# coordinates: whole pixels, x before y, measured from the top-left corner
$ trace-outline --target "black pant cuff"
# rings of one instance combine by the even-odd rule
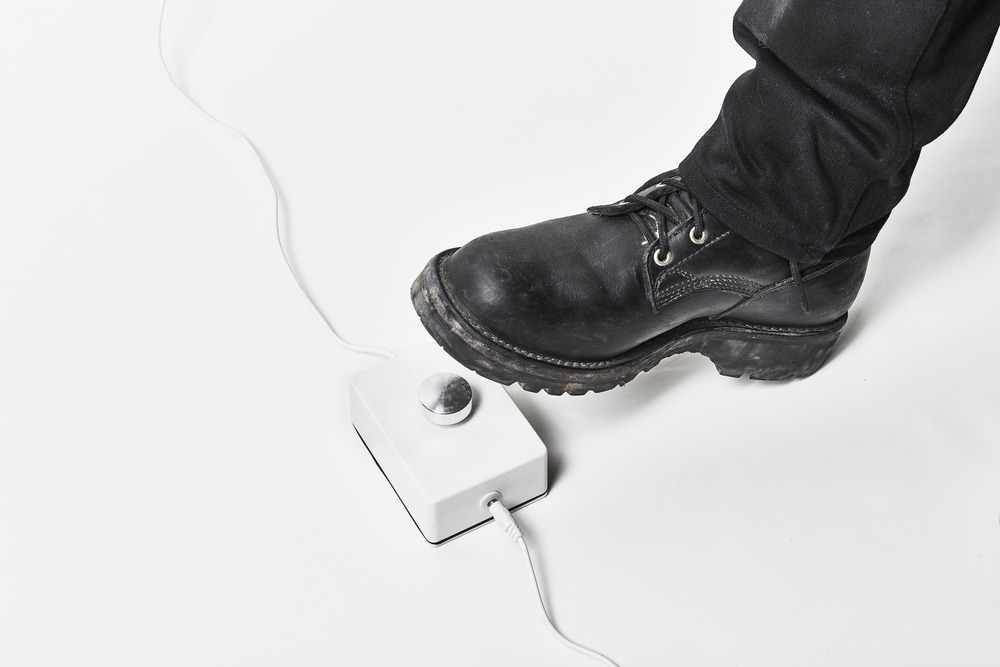
[[[820,249],[803,246],[779,235],[762,223],[753,219],[751,215],[737,204],[722,194],[716,183],[699,164],[695,151],[682,161],[679,167],[684,184],[706,210],[711,214],[726,228],[757,246],[797,263],[808,265],[817,262],[825,253]]]

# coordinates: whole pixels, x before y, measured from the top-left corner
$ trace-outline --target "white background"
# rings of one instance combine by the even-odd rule
[[[348,418],[347,378],[378,360],[338,349],[298,293],[277,252],[265,183],[243,147],[193,113],[170,89],[155,54],[158,2],[65,2],[5,6],[0,37],[0,665],[587,665],[552,641],[537,617],[516,550],[497,529],[481,529],[437,550],[427,547],[355,435]],[[1000,663],[1000,473],[996,289],[1000,247],[1000,58],[995,52],[964,115],[922,158],[911,191],[874,247],[870,272],[837,353],[809,380],[768,384],[719,377],[701,356],[675,357],[621,390],[579,398],[511,393],[551,450],[551,495],[519,514],[535,552],[554,618],[567,633],[624,665],[996,665]],[[257,141],[283,189],[293,257],[318,301],[347,337],[399,350],[430,341],[409,306],[408,285],[433,253],[494,229],[518,226],[615,200],[679,161],[713,120],[730,80],[752,64],[729,36],[734,2],[369,2],[173,0],[167,10],[165,49],[180,82],[207,108]]]

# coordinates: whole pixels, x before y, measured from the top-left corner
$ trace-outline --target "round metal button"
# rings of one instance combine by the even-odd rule
[[[426,417],[432,422],[439,425],[452,425],[462,421],[471,414],[473,392],[469,383],[461,376],[450,373],[437,373],[425,379],[421,384],[418,391],[418,396]]]

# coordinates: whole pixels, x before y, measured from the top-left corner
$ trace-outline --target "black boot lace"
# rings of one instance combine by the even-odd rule
[[[659,245],[654,254],[654,260],[658,266],[668,266],[672,260],[667,238],[668,226],[684,225],[693,221],[690,237],[693,242],[700,245],[705,242],[707,235],[704,224],[702,208],[690,194],[681,180],[679,171],[675,169],[656,176],[646,182],[632,194],[619,201],[612,204],[592,206],[587,209],[589,213],[603,217],[630,216],[640,225],[644,224],[637,214],[644,210],[655,211],[661,215],[651,217],[654,221],[654,234]],[[684,192],[690,196],[690,210],[684,210],[675,205],[679,200],[672,196]]]
[[[654,254],[654,262],[663,268],[673,262],[667,239],[668,221],[675,225],[684,225],[693,222],[690,234],[691,241],[700,245],[707,239],[703,216],[703,210],[681,181],[679,170],[674,169],[655,176],[642,185],[632,194],[613,204],[592,206],[587,209],[589,213],[600,216],[609,217],[629,215],[639,225],[644,226],[638,214],[644,210],[659,212],[660,216],[652,216],[655,221],[655,236],[659,245]],[[801,308],[804,313],[809,313],[809,308],[798,262],[789,260],[790,279],[797,289]],[[671,196],[686,192],[690,203],[684,203],[684,211],[673,205],[679,199]]]

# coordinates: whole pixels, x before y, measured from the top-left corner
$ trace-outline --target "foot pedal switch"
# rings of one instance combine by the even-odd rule
[[[355,429],[426,540],[436,546],[492,519],[488,511],[480,506],[480,500],[489,491],[499,491],[508,507],[516,508],[544,496],[547,491],[547,449],[502,386],[478,376],[450,358],[438,347],[405,353],[354,376],[350,383],[351,416]]]

